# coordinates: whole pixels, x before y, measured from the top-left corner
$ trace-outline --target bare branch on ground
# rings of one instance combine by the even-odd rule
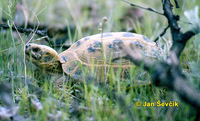
[[[152,81],[156,86],[160,86],[160,87],[164,86],[174,91],[178,94],[180,98],[191,105],[198,110],[200,110],[200,91],[196,90],[192,87],[187,84],[187,79],[185,75],[182,72],[181,68],[179,64],[179,58],[186,44],[191,38],[199,33],[199,31],[193,31],[199,29],[198,25],[197,28],[193,28],[184,33],[181,33],[179,25],[178,26],[179,17],[172,12],[172,6],[170,0],[161,0],[163,3],[164,16],[167,18],[168,22],[171,32],[173,43],[172,47],[171,48],[171,52],[169,56],[166,60],[154,62],[152,60],[148,60],[144,58],[140,55],[136,53],[136,50],[132,50],[127,48],[124,48],[121,44],[120,46],[127,54],[128,58],[136,65],[140,67],[142,66],[146,70],[150,72],[152,77]],[[177,8],[179,6],[177,1],[175,0]]]

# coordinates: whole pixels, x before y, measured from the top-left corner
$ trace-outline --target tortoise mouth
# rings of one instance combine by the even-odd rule
[[[39,62],[39,59],[34,53],[30,52],[27,50],[25,50],[25,54],[27,59],[30,60],[31,60],[32,57],[34,60],[38,60]]]

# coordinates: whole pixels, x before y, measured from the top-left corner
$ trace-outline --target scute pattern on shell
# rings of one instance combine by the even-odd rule
[[[87,37],[81,39],[75,43],[67,50],[59,54],[60,60],[61,61],[64,72],[70,75],[74,78],[76,79],[81,78],[81,74],[82,74],[80,67],[80,65],[89,69],[93,66],[97,67],[97,70],[100,70],[106,66],[106,68],[110,68],[111,67],[115,69],[116,70],[121,67],[123,68],[122,72],[126,71],[127,73],[127,69],[134,66],[129,60],[123,59],[119,59],[111,62],[111,60],[124,57],[127,53],[124,53],[122,49],[119,48],[119,43],[122,44],[128,48],[137,48],[138,51],[145,56],[154,58],[158,57],[161,53],[159,49],[154,42],[145,36],[143,35],[127,32],[112,32],[108,33],[98,34]],[[103,61],[102,56],[102,44],[105,49],[106,65],[102,65]]]

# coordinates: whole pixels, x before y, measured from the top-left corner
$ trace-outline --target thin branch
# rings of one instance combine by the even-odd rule
[[[132,6],[140,8],[146,10],[156,13],[160,15],[164,15],[164,14],[159,12],[152,8],[147,8],[137,5],[125,0],[122,0],[122,1],[127,3],[131,5]]]
[[[32,40],[38,29],[40,24],[39,20],[36,14],[31,10],[33,14],[36,18],[37,22],[37,25],[35,31],[34,30],[33,34],[29,40],[26,44],[27,44]]]
[[[163,32],[153,41],[155,42],[160,38],[158,37],[162,37],[166,32],[170,26],[169,25],[165,28],[164,28]]]
[[[180,8],[180,7],[177,0],[174,0],[176,5],[176,8]]]

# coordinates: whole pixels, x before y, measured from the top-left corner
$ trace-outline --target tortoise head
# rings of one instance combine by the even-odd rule
[[[36,65],[41,68],[44,68],[46,70],[51,70],[53,69],[55,71],[60,71],[58,72],[62,71],[61,66],[61,65],[58,54],[55,50],[50,47],[44,45],[40,45],[31,43],[29,44],[27,44],[26,47],[25,51],[26,59],[30,60],[31,61]]]

